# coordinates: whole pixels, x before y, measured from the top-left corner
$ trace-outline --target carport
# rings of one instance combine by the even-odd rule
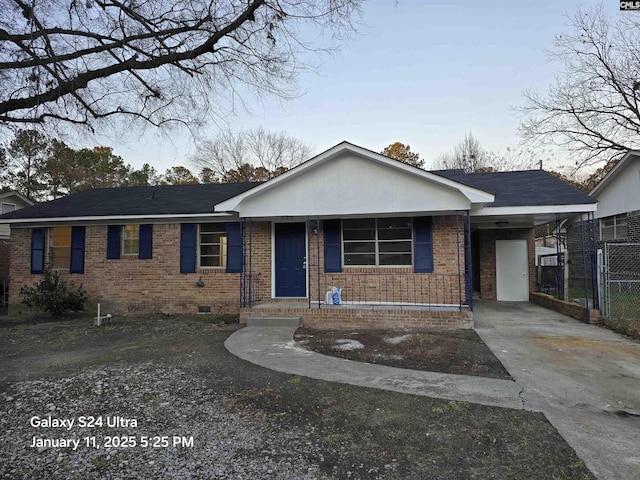
[[[516,172],[493,172],[468,174],[460,170],[449,170],[434,173],[496,195],[494,202],[471,212],[471,231],[473,288],[476,295],[484,301],[539,301],[539,288],[535,267],[535,248],[534,227],[547,224],[558,226],[565,219],[576,216],[583,216],[586,220],[581,245],[585,268],[595,272],[595,241],[593,215],[597,206],[594,199],[572,187],[544,170],[535,170]],[[564,298],[563,292],[562,255],[558,239],[558,272],[559,288],[557,294],[558,298]],[[558,309],[562,307],[550,301],[548,306]],[[594,291],[590,283],[585,290]]]

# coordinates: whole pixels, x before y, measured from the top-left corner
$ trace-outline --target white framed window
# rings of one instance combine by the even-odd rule
[[[123,225],[121,229],[121,251],[123,255],[139,255],[139,236],[140,226],[137,224],[131,224],[129,225]]]
[[[413,250],[412,221],[410,217],[399,217],[395,218],[371,218],[342,220],[343,266],[410,266],[413,262]]]
[[[17,208],[16,204],[1,202],[0,203],[0,214],[3,214],[15,211]]]
[[[627,240],[628,236],[628,218],[626,214],[619,215],[613,216],[600,219],[599,226],[600,224],[600,239],[604,241],[621,240]]]
[[[58,227],[51,227],[48,231],[48,255],[52,262],[52,268],[60,270],[67,270],[70,268],[71,254],[71,242],[72,230],[71,226],[60,226]]]
[[[226,224],[222,223],[208,223],[199,225],[198,260],[199,267],[207,268],[208,267],[226,267],[227,263],[227,239]]]

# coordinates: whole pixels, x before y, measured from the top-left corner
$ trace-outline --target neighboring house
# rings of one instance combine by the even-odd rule
[[[626,153],[590,192],[590,196],[598,201],[598,208],[590,221],[586,215],[577,216],[567,223],[567,237],[569,256],[572,260],[569,264],[570,299],[575,298],[574,292],[588,291],[583,296],[591,299],[602,311],[605,317],[638,318],[640,314],[640,271],[640,150],[633,150]],[[590,268],[593,261],[585,263],[585,257],[580,255],[580,249],[587,237],[592,239],[592,255],[597,258],[598,268]]]
[[[356,326],[361,325],[430,326],[449,328],[472,326],[473,292],[488,301],[527,301],[535,286],[533,227],[569,215],[596,211],[594,200],[543,171],[467,174],[460,170],[426,172],[345,141],[272,180],[262,183],[156,186],[90,190],[6,215],[2,220],[11,222],[17,261],[11,273],[10,307],[19,312],[19,286],[36,283],[48,257],[62,274],[87,289],[93,302],[101,302],[109,313],[181,313],[214,312],[239,313],[244,321],[248,316],[299,315],[310,325]],[[330,287],[341,288],[341,305],[330,305],[340,297]]]
[[[595,186],[590,195],[598,201],[598,209],[594,216],[597,221],[596,232],[598,241],[600,245],[604,242],[640,242],[640,149],[628,152],[606,176]]]
[[[10,265],[10,236],[11,232],[9,224],[0,223],[0,307],[6,307],[7,302]],[[34,202],[29,198],[15,191],[8,189],[2,189],[0,192],[0,215],[19,210],[25,207],[34,205]]]

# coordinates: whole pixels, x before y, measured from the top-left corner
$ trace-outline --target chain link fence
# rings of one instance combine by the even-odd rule
[[[610,319],[636,321],[640,320],[640,243],[606,243],[604,250],[604,266],[603,270],[604,278],[603,313],[605,317]]]

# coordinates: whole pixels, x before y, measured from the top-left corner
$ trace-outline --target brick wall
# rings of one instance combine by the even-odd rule
[[[541,306],[545,307],[586,323],[601,325],[601,318],[600,311],[596,309],[589,310],[589,314],[587,317],[587,310],[585,307],[578,304],[559,300],[547,294],[537,292],[533,292],[530,298],[531,302]]]
[[[383,307],[371,309],[365,309],[335,306],[327,308],[291,308],[285,309],[279,308],[269,309],[265,308],[255,309],[242,308],[240,314],[240,323],[246,323],[248,316],[254,317],[275,315],[302,316],[304,325],[316,328],[398,328],[451,330],[452,329],[468,329],[473,328],[473,315],[468,309],[456,310],[387,309]]]
[[[536,292],[535,245],[534,233],[533,229],[495,229],[493,230],[482,230],[479,232],[480,250],[480,292],[482,300],[487,301],[496,301],[496,240],[527,240],[528,249],[529,271],[529,292]]]
[[[226,273],[224,269],[202,269],[192,274],[179,273],[180,239],[180,224],[156,224],[153,228],[153,259],[141,260],[134,256],[123,256],[115,261],[106,259],[107,225],[86,226],[85,259],[85,274],[60,273],[62,277],[82,285],[90,294],[91,310],[96,303],[103,303],[103,313],[126,314],[161,312],[174,314],[183,313],[197,313],[198,306],[211,306],[214,313],[239,313],[239,289],[240,275]],[[30,247],[31,229],[12,229],[12,241],[13,255],[9,301],[11,313],[18,313],[25,310],[20,304],[19,290],[24,284],[33,285],[39,281],[40,275],[30,275]],[[199,287],[195,284],[201,276],[205,287]]]
[[[153,259],[144,260],[124,255],[118,260],[106,259],[107,225],[86,226],[85,255],[85,274],[61,273],[62,277],[82,285],[90,294],[91,310],[98,303],[103,304],[103,311],[116,314],[127,314],[161,312],[175,314],[197,312],[199,306],[211,306],[212,312],[227,313],[238,313],[240,305],[240,274],[227,274],[224,269],[201,269],[191,275],[179,273],[180,241],[180,224],[155,224],[153,228]],[[413,267],[391,268],[345,268],[342,273],[324,274],[323,232],[309,235],[308,267],[311,298],[316,301],[319,294],[322,300],[328,288],[333,285],[344,287],[343,299],[347,301],[379,301],[390,302],[459,304],[461,291],[464,296],[464,278],[458,279],[458,252],[460,261],[460,270],[464,269],[464,237],[461,231],[459,251],[454,217],[434,218],[433,227],[434,270],[432,274],[413,274]],[[251,272],[253,300],[266,301],[272,298],[272,228],[270,222],[252,222],[245,232],[245,257],[246,273]],[[31,229],[18,229],[13,230],[14,259],[9,301],[12,313],[24,311],[19,293],[21,286],[37,284],[41,275],[30,275],[30,249]],[[199,287],[195,284],[201,277],[205,287]]]

